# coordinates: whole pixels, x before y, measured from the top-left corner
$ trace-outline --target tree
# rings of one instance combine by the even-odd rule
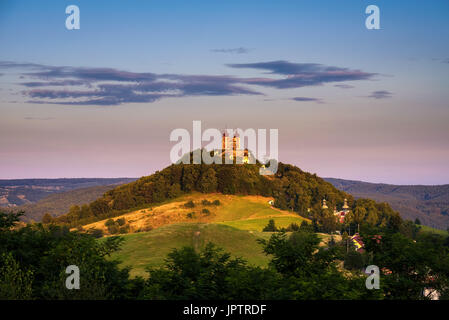
[[[303,220],[301,223],[300,227],[300,231],[313,232],[314,232],[314,228],[313,225],[308,223],[307,221]]]
[[[264,227],[262,231],[265,232],[274,232],[278,231],[277,226],[276,228],[275,221],[272,219],[270,219],[267,225],[267,226]]]
[[[378,292],[368,292],[365,287],[364,277],[354,276],[350,278],[346,278],[338,269],[336,263],[336,248],[324,248],[319,246],[321,241],[317,234],[313,233],[300,231],[292,233],[289,238],[285,233],[277,233],[272,235],[269,241],[263,240],[258,241],[264,246],[264,252],[271,256],[270,266],[276,270],[281,276],[280,284],[283,289],[280,289],[288,299],[359,299],[369,296],[370,298],[378,297]]]
[[[269,298],[270,286],[276,286],[276,280],[272,271],[248,266],[245,260],[237,258],[232,260],[230,254],[208,242],[204,250],[198,253],[191,247],[184,247],[180,249],[175,249],[168,255],[165,265],[159,268],[148,268],[149,277],[146,283],[143,295],[145,299],[191,300],[196,299],[211,299],[215,300],[232,299],[263,299]]]
[[[357,207],[354,209],[353,218],[353,222],[357,224],[361,224],[363,221],[367,213],[366,209],[363,207]]]
[[[24,215],[24,211],[14,212],[7,212],[0,209],[0,231],[3,231],[8,230],[16,225],[17,221],[18,223],[20,219],[20,217]]]
[[[199,179],[198,187],[199,191],[200,191],[204,193],[209,193],[214,192],[217,190],[218,182],[215,170],[212,168],[208,168],[201,176],[200,181]]]
[[[372,210],[370,210],[367,215],[366,217],[366,221],[369,225],[374,226],[376,226],[378,222],[378,216],[376,212]]]
[[[417,225],[421,225],[421,222],[419,218],[416,218],[414,223]]]
[[[11,252],[7,253],[0,254],[0,300],[30,299],[32,296],[32,292],[33,272],[30,270],[23,270],[19,264],[14,258]]]
[[[351,250],[346,254],[344,262],[344,267],[349,270],[358,270],[362,269],[365,265],[364,256],[363,258],[362,254],[356,251],[352,250]]]
[[[117,250],[121,243],[121,238],[112,237],[99,241],[87,234],[75,232],[70,232],[68,228],[54,225],[34,224],[18,229],[0,229],[0,298],[9,299],[114,299],[136,298],[140,293],[141,280],[129,280],[129,268],[118,268],[118,262],[110,258],[111,253]],[[67,290],[65,283],[67,276],[65,272],[67,266],[75,264],[80,268],[80,290]]]
[[[43,224],[48,224],[53,222],[53,217],[48,213],[47,213],[43,216],[42,221]]]

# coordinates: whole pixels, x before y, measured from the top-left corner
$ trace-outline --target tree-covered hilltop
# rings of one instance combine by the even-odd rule
[[[334,207],[341,208],[346,197],[353,214],[348,217],[348,223],[359,223],[366,220],[372,225],[391,226],[397,229],[401,223],[400,215],[391,209],[388,204],[383,203],[379,204],[371,200],[363,199],[356,200],[350,195],[337,189],[331,184],[314,174],[307,173],[292,165],[279,163],[277,171],[275,175],[264,176],[259,174],[260,163],[252,165],[221,164],[174,164],[149,176],[143,177],[134,182],[116,187],[88,205],[72,207],[69,213],[56,218],[54,222],[76,226],[120,215],[131,210],[155,205],[191,192],[234,194],[241,195],[260,195],[275,198],[274,206],[281,209],[287,209],[295,212],[304,217],[311,218],[318,229],[327,232],[338,228],[333,212]],[[327,201],[328,209],[322,209],[322,199]]]

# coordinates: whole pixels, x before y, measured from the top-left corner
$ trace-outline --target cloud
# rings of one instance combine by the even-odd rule
[[[268,76],[248,78],[231,76],[215,75],[159,74],[147,72],[133,72],[109,68],[94,68],[63,66],[53,66],[29,63],[0,62],[0,69],[18,69],[18,75],[21,80],[20,85],[26,89],[20,92],[26,97],[31,98],[30,103],[43,103],[73,105],[119,105],[125,103],[145,103],[154,102],[164,98],[176,98],[190,96],[223,96],[246,95],[265,95],[253,88],[254,85],[283,89],[322,85],[331,82],[339,82],[371,79],[377,74],[343,68],[311,63],[292,63],[285,61],[273,61],[247,64],[229,64],[230,68],[249,68],[266,71],[265,74],[276,75],[276,77]],[[338,84],[342,87],[348,85]]]
[[[333,86],[336,87],[343,89],[349,89],[354,88],[354,86],[345,84],[337,84]]]
[[[213,49],[210,51],[217,53],[223,53],[240,54],[245,54],[249,52],[250,50],[250,49],[242,47],[238,47],[240,48],[221,49]]]
[[[390,92],[385,90],[382,90],[378,91],[374,91],[368,96],[367,97],[376,99],[380,99],[391,98],[393,94]]]
[[[52,117],[35,117],[27,116],[29,117],[24,117],[25,120],[37,120],[44,121],[56,119]]]
[[[282,79],[264,78],[246,79],[246,83],[283,89],[290,88],[298,88],[308,86],[316,86],[331,82],[339,82],[361,80],[371,80],[377,73],[369,73],[351,69],[331,66],[326,66],[314,63],[292,63],[285,61],[272,61],[268,62],[241,64],[228,64],[229,67],[236,68],[245,68],[265,70],[267,74],[272,74],[284,76]]]
[[[65,80],[61,81],[51,81],[43,82],[45,81],[31,82],[27,82],[19,83],[22,85],[26,87],[34,87],[55,86],[76,86],[87,85],[91,84],[87,81],[81,80]]]
[[[289,100],[291,100],[299,102],[312,102],[323,103],[322,99],[317,98],[303,97],[294,97]]]

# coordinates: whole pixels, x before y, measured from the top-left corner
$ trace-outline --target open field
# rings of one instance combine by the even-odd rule
[[[201,251],[208,242],[212,242],[222,248],[227,252],[231,253],[233,257],[242,257],[251,264],[261,266],[266,266],[268,262],[268,258],[262,251],[262,247],[256,240],[260,238],[268,239],[272,233],[239,230],[222,224],[183,223],[176,224],[168,225],[146,232],[132,234],[122,235],[125,240],[121,250],[113,254],[111,258],[122,261],[121,266],[132,266],[131,276],[140,276],[147,277],[145,270],[146,267],[153,267],[162,265],[167,254],[174,248],[180,248],[184,246],[192,246]]]

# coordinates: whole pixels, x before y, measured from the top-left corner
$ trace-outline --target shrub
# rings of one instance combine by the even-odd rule
[[[211,212],[206,208],[204,208],[203,210],[202,208],[202,213],[205,215],[210,215]]]
[[[120,219],[116,219],[118,220],[116,221],[119,226],[121,226],[125,225],[126,221],[125,218],[118,218]]]
[[[300,228],[298,224],[294,223],[291,223],[286,229],[287,232],[290,232],[299,231]]]
[[[129,225],[125,225],[119,228],[119,233],[122,234],[129,233],[130,229],[130,226]]]
[[[94,237],[97,238],[101,238],[103,235],[103,231],[100,229],[93,228],[91,229],[90,229],[88,233]]]
[[[206,205],[212,205],[212,202],[211,202],[206,199],[202,200],[202,205],[208,206]]]
[[[302,221],[300,227],[300,229],[301,231],[314,232],[314,227],[313,225],[306,222],[307,221]]]
[[[195,206],[194,202],[191,200],[187,202],[184,204],[184,207],[189,208],[194,208]]]
[[[215,200],[211,203],[216,206],[217,206],[221,205],[220,201],[217,199],[218,200]]]
[[[187,214],[187,218],[194,218],[195,214],[195,212],[191,212]]]
[[[113,225],[111,225],[106,228],[108,228],[108,232],[111,234],[115,234],[119,232],[119,227],[115,224]]]
[[[113,226],[115,225],[115,221],[113,219],[109,219],[105,222],[105,226],[108,227]]]
[[[364,257],[359,252],[353,251],[349,251],[346,255],[344,262],[344,267],[349,270],[363,269],[364,265]]]

